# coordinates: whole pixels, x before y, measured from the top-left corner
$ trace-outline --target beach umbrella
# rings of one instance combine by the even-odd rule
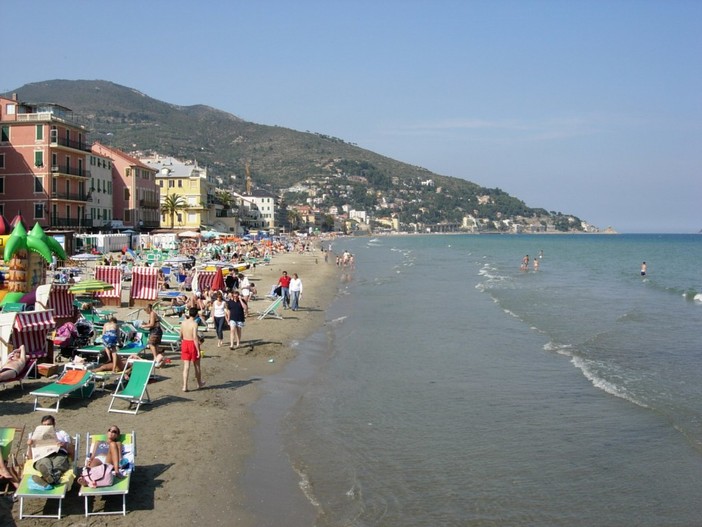
[[[211,286],[211,289],[217,291],[221,291],[225,289],[225,284],[222,269],[221,267],[217,267],[215,273],[214,279]]]
[[[185,231],[178,233],[177,237],[182,238],[198,238],[201,236],[199,232],[193,231]]]
[[[75,294],[84,294],[102,292],[115,289],[113,285],[102,280],[96,279],[91,279],[89,280],[82,281],[70,287],[68,292]]]

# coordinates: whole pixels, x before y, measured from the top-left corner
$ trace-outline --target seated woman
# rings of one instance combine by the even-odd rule
[[[119,339],[119,328],[117,318],[113,316],[109,320],[104,326],[103,329],[102,340],[104,345],[107,358],[106,362],[93,370],[93,371],[98,372],[104,371],[121,372],[124,367],[121,359],[117,353],[117,347]]]
[[[19,347],[8,356],[8,360],[0,369],[0,381],[14,380],[25,367],[27,362],[24,344]]]
[[[106,441],[95,441],[92,446],[90,454],[85,463],[85,467],[93,468],[103,464],[112,464],[114,476],[119,476],[119,470],[121,463],[121,458],[122,446],[119,440],[121,433],[119,427],[113,425],[108,428]],[[77,480],[80,485],[85,486],[89,486],[89,482],[81,476]]]

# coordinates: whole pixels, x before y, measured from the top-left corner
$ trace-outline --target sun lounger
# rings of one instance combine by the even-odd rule
[[[60,378],[56,381],[37,390],[30,392],[30,395],[35,395],[34,411],[39,411],[58,412],[60,403],[63,398],[71,396],[90,397],[94,390],[94,382],[92,378],[92,373],[88,370],[66,368]],[[55,399],[56,403],[55,407],[43,407],[39,406],[39,397]]]
[[[139,409],[142,404],[150,404],[151,400],[149,396],[147,386],[155,363],[153,360],[129,359],[127,367],[120,377],[107,412],[112,412],[133,414],[137,414]],[[135,410],[127,409],[127,410],[112,408],[118,398],[129,402],[129,407],[136,405]],[[128,380],[125,377],[131,363],[131,369]]]
[[[0,455],[6,466],[11,472],[15,470],[14,467],[18,466],[18,458],[25,427],[0,427]],[[0,481],[3,490],[0,493],[0,495],[6,495],[14,491],[14,487],[11,479],[4,478],[0,475]]]
[[[122,444],[122,459],[127,462],[123,466],[124,477],[115,478],[112,486],[94,488],[82,486],[81,487],[78,495],[84,497],[85,509],[85,516],[96,515],[104,515],[119,514],[126,515],[126,497],[129,492],[132,472],[135,470],[136,448],[136,436],[134,431],[134,432],[122,434],[119,439]],[[122,496],[122,509],[115,511],[106,511],[103,507],[103,510],[98,512],[91,512],[90,507],[89,498],[102,497],[120,495]],[[90,455],[94,443],[101,441],[106,441],[106,435],[92,435],[88,434],[86,437],[86,458]]]
[[[76,462],[73,459],[73,470],[69,470],[64,473],[59,483],[46,490],[36,490],[30,487],[29,481],[33,475],[41,476],[41,473],[34,468],[34,459],[26,459],[22,478],[19,487],[14,495],[19,498],[20,502],[19,520],[27,517],[50,518],[54,518],[61,519],[62,509],[62,502],[68,490],[72,487],[75,477]],[[25,499],[58,500],[58,511],[56,515],[38,514],[24,514]],[[79,437],[77,434],[74,439],[75,452],[79,451]]]
[[[13,378],[0,381],[0,385],[8,385],[14,382],[19,382],[21,388],[23,389],[23,382],[29,375],[35,367],[37,360],[33,359],[27,358],[24,368]]]
[[[283,299],[282,297],[273,301],[264,311],[259,314],[258,319],[261,320],[267,317],[270,317],[278,319],[283,319],[282,315],[277,311],[282,307]]]
[[[26,303],[16,302],[6,302],[2,308],[2,313],[17,312],[21,312],[25,311]]]

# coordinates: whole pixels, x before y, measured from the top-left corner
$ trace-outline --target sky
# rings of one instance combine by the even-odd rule
[[[133,88],[155,99],[178,105],[205,104],[253,122],[330,135],[397,160],[508,192],[533,207],[572,214],[601,228],[611,227],[620,232],[699,232],[702,226],[702,3],[697,0],[541,0],[287,0],[215,0],[67,1],[28,0],[2,3],[4,59],[0,68],[0,92],[9,92],[27,83],[58,79],[105,80]]]

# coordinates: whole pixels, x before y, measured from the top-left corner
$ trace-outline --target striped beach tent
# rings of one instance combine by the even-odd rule
[[[44,311],[52,309],[55,320],[72,318],[74,315],[74,295],[69,290],[72,284],[44,284],[36,288],[36,299],[35,306],[37,310]]]
[[[12,342],[15,349],[24,344],[27,357],[32,358],[38,358],[46,356],[48,352],[48,345],[47,336],[55,327],[55,322],[52,309],[47,311],[39,311],[23,312],[17,313],[12,328]]]
[[[96,266],[95,271],[95,279],[102,280],[112,285],[114,289],[97,293],[96,296],[101,300],[104,305],[117,306],[121,305],[122,284],[123,272],[121,267],[113,266]]]
[[[158,284],[158,268],[152,267],[134,267],[132,270],[132,284],[130,294],[130,305],[140,304],[144,304],[158,300],[159,287]]]
[[[216,271],[198,271],[197,276],[197,291],[203,293],[209,290],[212,285],[215,277]]]

